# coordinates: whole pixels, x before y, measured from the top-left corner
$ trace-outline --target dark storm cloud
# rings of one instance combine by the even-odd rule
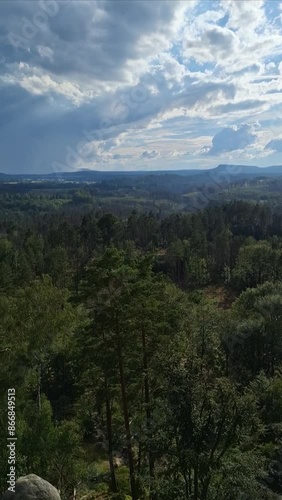
[[[0,94],[0,126],[2,130],[2,139],[0,144],[1,170],[7,172],[7,164],[13,171],[29,171],[35,169],[47,172],[54,168],[54,163],[60,163],[67,168],[73,168],[77,155],[72,154],[72,159],[67,161],[66,157],[70,157],[70,150],[77,152],[78,146],[81,142],[104,141],[118,136],[132,126],[141,128],[147,125],[151,118],[166,110],[185,105],[190,107],[219,93],[233,91],[227,86],[216,85],[212,86],[202,84],[197,87],[197,91],[185,94],[177,98],[166,90],[158,94],[151,95],[149,90],[142,86],[127,89],[112,95],[104,95],[90,103],[86,103],[78,107],[69,107],[66,100],[62,105],[62,99],[57,97],[43,96],[32,96],[26,91],[16,86],[10,86],[2,87]],[[133,98],[143,93],[143,98],[139,101]],[[91,160],[91,155],[80,160]]]
[[[163,97],[157,95],[152,99],[144,84],[129,88],[125,81],[131,76],[127,63],[152,55],[157,48],[149,40],[149,35],[156,34],[166,43],[165,34],[169,35],[178,2],[122,1],[85,0],[75,1],[47,0],[32,1],[0,1],[0,40],[2,44],[0,71],[3,79],[0,83],[0,123],[2,134],[0,146],[1,170],[51,170],[53,161],[64,161],[67,148],[75,147],[84,138],[83,133],[90,131],[94,140],[107,140],[125,130],[130,123],[146,120],[163,108],[166,88]],[[68,89],[68,84],[81,83],[93,84],[93,91],[97,81],[114,83],[123,81],[123,90],[116,92],[106,89],[97,97],[77,107],[67,100],[65,95],[58,95],[58,84]],[[48,80],[41,77],[48,74]]]
[[[153,32],[165,33],[166,28],[169,31],[178,2],[163,1],[104,1],[86,0],[67,2],[55,2],[52,11],[52,0],[50,4],[45,0],[41,2],[26,0],[0,2],[0,16],[1,40],[5,43],[4,54],[8,63],[21,61],[38,66],[54,74],[78,76],[79,80],[93,77],[99,80],[117,80],[122,81],[125,77],[125,66],[128,61],[146,57],[151,49],[144,44],[140,41]],[[52,57],[43,57],[37,48],[42,46],[52,50]]]

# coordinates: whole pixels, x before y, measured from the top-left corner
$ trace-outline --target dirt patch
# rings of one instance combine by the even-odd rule
[[[205,297],[209,299],[214,300],[217,304],[219,308],[225,309],[229,309],[236,298],[236,296],[234,292],[228,288],[223,286],[208,286],[203,289],[203,290]]]

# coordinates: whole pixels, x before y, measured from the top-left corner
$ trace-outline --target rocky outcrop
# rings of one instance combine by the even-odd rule
[[[3,500],[61,500],[59,493],[56,488],[46,481],[40,477],[33,474],[31,474],[20,478],[16,481],[15,492],[9,491],[6,492],[3,497]]]

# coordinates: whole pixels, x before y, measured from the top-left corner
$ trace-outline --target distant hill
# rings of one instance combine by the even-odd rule
[[[261,168],[257,166],[221,164],[214,168],[202,170],[197,169],[185,170],[147,171],[113,171],[83,170],[72,172],[67,172],[43,174],[10,174],[0,173],[0,182],[17,181],[41,181],[45,180],[56,181],[56,180],[68,182],[98,182],[129,177],[134,178],[138,178],[152,176],[178,176],[194,178],[201,182],[213,177],[217,174],[225,173],[237,178],[248,177],[256,177],[265,176],[265,177],[282,175],[282,166],[272,166]]]
[[[259,167],[257,166],[235,165],[225,164],[220,164],[214,169],[210,169],[215,172],[218,171],[235,171],[239,172],[234,175],[252,175],[261,176],[278,175],[282,175],[282,165],[280,166]]]

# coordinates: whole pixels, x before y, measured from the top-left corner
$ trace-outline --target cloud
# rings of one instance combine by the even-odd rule
[[[251,99],[239,102],[235,102],[217,106],[213,107],[212,111],[217,115],[227,114],[229,115],[235,113],[242,117],[242,112],[247,112],[248,114],[250,110],[256,110],[260,111],[265,108],[267,102],[266,100]]]
[[[36,68],[30,66],[26,63],[21,63],[16,65],[13,73],[9,75],[0,76],[0,82],[1,80],[5,83],[22,87],[30,93],[36,95],[42,95],[47,94],[60,95],[77,105],[86,100],[86,95],[81,92],[79,86],[67,80],[63,80],[59,82],[53,79],[51,75],[43,73]]]
[[[77,83],[83,81],[90,83],[96,81],[122,83],[122,82],[133,83],[147,60],[169,47],[171,37],[177,32],[179,21],[179,12],[183,10],[183,4],[177,0],[173,2],[166,0],[159,2],[151,2],[140,0],[134,2],[123,0],[116,1],[94,0],[63,2],[56,2],[55,11],[48,16],[43,2],[13,0],[13,2],[3,0],[0,5],[0,26],[5,35],[8,62],[15,62],[20,54],[22,61],[50,72],[58,77],[66,75]],[[23,40],[19,47],[12,47],[13,35],[16,44],[17,36]]]
[[[221,0],[221,5],[224,10],[228,13],[228,19],[227,26],[232,29],[236,31],[245,32],[245,30],[253,31],[260,27],[261,25],[265,23],[267,19],[265,15],[264,8],[264,0],[242,0],[239,2],[235,2],[232,0]]]
[[[37,50],[39,54],[42,58],[46,58],[50,60],[51,62],[53,59],[54,51],[50,48],[46,46],[39,45],[37,48]]]
[[[145,159],[152,159],[156,158],[160,156],[159,152],[158,152],[155,150],[151,151],[144,151],[140,156],[140,158]]]
[[[231,127],[227,127],[218,132],[212,139],[212,146],[204,149],[204,153],[211,155],[217,155],[222,153],[245,149],[248,146],[255,143],[256,139],[255,129],[253,125],[243,124],[239,127],[235,126]]]
[[[274,139],[268,142],[265,147],[265,150],[269,150],[277,152],[282,153],[282,138],[277,138],[279,139]]]
[[[209,27],[205,29],[194,38],[189,39],[189,37],[185,40],[184,45],[185,54],[187,58],[191,58],[191,57],[201,64],[208,62],[216,62],[220,59],[223,65],[224,60],[230,58],[239,45],[239,40],[236,34],[232,31],[224,27],[216,26]]]
[[[71,107],[67,100],[66,91],[73,92],[73,88],[61,87],[62,95],[49,96],[42,91],[47,88],[52,88],[55,84],[49,80],[37,80],[34,76],[22,82],[25,92],[21,91],[18,87],[14,87],[13,98],[9,106],[11,119],[15,125],[13,130],[6,124],[4,134],[9,138],[10,134],[15,141],[20,136],[21,149],[20,160],[22,170],[30,169],[32,163],[36,165],[36,161],[44,171],[52,170],[59,162],[66,169],[85,166],[92,167],[88,164],[96,158],[88,154],[84,156],[77,155],[77,145],[84,141],[91,143],[118,137],[125,132],[133,128],[144,129],[158,115],[163,114],[165,110],[185,107],[187,111],[208,101],[209,102],[219,94],[232,92],[230,86],[200,84],[190,92],[186,92],[176,95],[165,88],[156,94],[150,92],[143,84],[117,93],[105,94],[90,102],[83,103],[76,107]],[[14,168],[18,168],[19,161],[15,161],[16,154],[10,154],[10,140],[2,140],[0,146],[0,153],[3,159],[10,157],[9,165]],[[9,102],[12,88],[7,84],[2,90],[0,97],[0,110],[1,108],[1,98]],[[19,109],[24,109],[24,116],[18,117]],[[21,137],[25,137],[28,132],[30,137],[23,141]],[[42,140],[36,140],[33,133],[35,129],[35,136],[39,136]],[[33,151],[34,161],[30,152]],[[5,108],[3,104],[2,113]]]
[[[270,154],[274,160],[276,148],[263,150],[264,146],[282,135],[281,80],[281,53],[282,47],[281,12],[275,4],[270,10],[263,0],[222,1],[208,2],[195,0],[187,2],[166,0],[151,2],[147,0],[49,0],[1,0],[0,5],[0,39],[2,51],[0,62],[0,171],[49,171],[54,168],[69,169],[82,167],[115,169],[138,168],[153,159],[155,167],[174,168],[185,167],[193,156],[191,166],[213,165],[217,155],[239,153],[246,157]],[[266,134],[262,142],[253,124],[258,120],[261,125],[261,132]]]

